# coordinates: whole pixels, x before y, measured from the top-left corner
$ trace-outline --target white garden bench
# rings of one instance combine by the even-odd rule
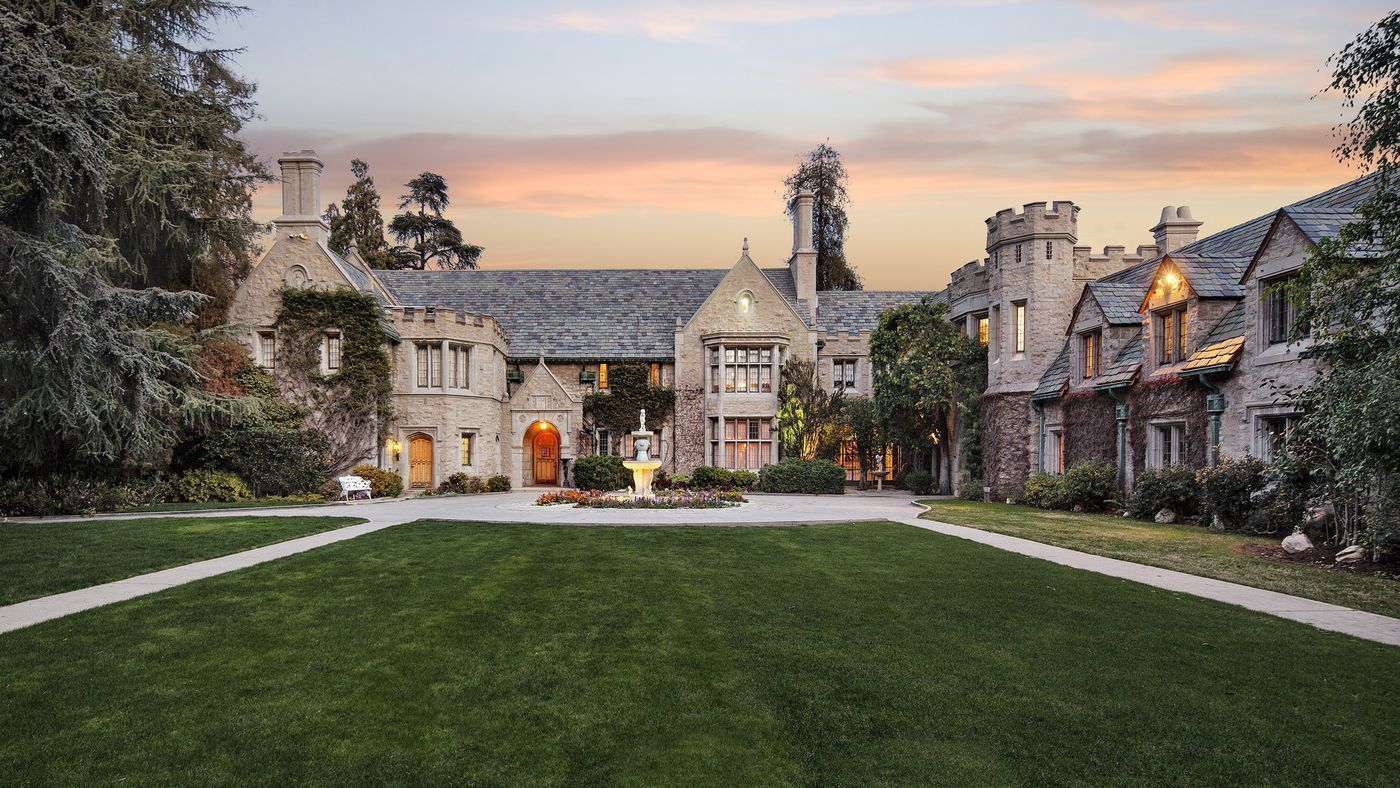
[[[372,493],[370,481],[358,476],[350,475],[337,478],[341,489],[341,499],[349,501],[352,493],[365,492],[367,498],[372,499]]]

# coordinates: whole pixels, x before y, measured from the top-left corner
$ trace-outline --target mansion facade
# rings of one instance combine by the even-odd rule
[[[989,346],[989,384],[982,406],[983,483],[994,498],[1018,497],[1024,480],[1039,470],[1057,472],[1090,457],[1117,461],[1126,483],[1144,469],[1177,462],[1204,465],[1223,455],[1268,455],[1285,438],[1295,411],[1278,386],[1307,380],[1314,372],[1288,338],[1293,312],[1267,288],[1299,267],[1309,246],[1350,219],[1372,183],[1363,178],[1203,239],[1188,208],[1168,207],[1152,230],[1154,244],[1095,252],[1077,244],[1077,207],[1070,202],[1034,203],[987,219],[987,259],[961,267],[943,292],[817,291],[811,194],[796,198],[793,247],[783,266],[759,267],[745,244],[732,266],[711,269],[371,270],[352,247],[344,257],[327,247],[329,229],[320,214],[321,161],[309,150],[281,156],[283,206],[274,242],[236,294],[229,315],[258,364],[277,372],[277,317],[283,288],[350,288],[378,299],[390,341],[395,419],[385,440],[366,461],[400,472],[411,487],[434,487],[454,472],[508,475],[515,486],[568,484],[573,459],[595,453],[630,454],[629,437],[594,429],[583,417],[584,396],[608,388],[608,365],[645,364],[653,382],[676,390],[675,413],[655,430],[664,470],[683,473],[706,464],[755,470],[780,459],[777,437],[777,388],[783,363],[792,358],[813,361],[821,383],[850,394],[872,394],[868,341],[882,310],[927,298],[947,302],[951,318]],[[329,374],[338,366],[339,338],[332,329],[323,340],[322,367]]]

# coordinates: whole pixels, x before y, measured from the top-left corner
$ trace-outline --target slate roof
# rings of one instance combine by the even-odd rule
[[[817,325],[829,331],[845,330],[852,332],[873,331],[877,326],[880,313],[888,309],[908,303],[916,303],[930,295],[935,302],[946,302],[946,294],[940,291],[822,291],[818,299]]]
[[[1142,320],[1138,308],[1143,290],[1141,285],[1134,282],[1123,282],[1098,280],[1089,283],[1087,287],[1096,300],[1107,321],[1111,325],[1137,324]]]
[[[1121,386],[1132,382],[1140,368],[1144,355],[1143,329],[1139,327],[1129,340],[1095,381],[1093,387],[1097,390],[1104,390]]]
[[[1070,373],[1070,340],[1066,340],[1060,352],[1044,373],[1037,388],[1029,398],[1033,401],[1045,400],[1058,398],[1063,392],[1069,381]]]
[[[505,330],[513,358],[590,359],[630,358],[655,359],[673,357],[675,320],[687,321],[729,272],[728,268],[707,269],[591,269],[420,271],[405,270],[376,272],[377,277],[401,305],[448,308],[494,317]],[[868,309],[888,301],[915,301],[925,293],[823,293],[818,300],[824,304],[832,296],[838,303],[824,325],[834,330],[860,331],[875,323]],[[761,269],[782,296],[806,321],[807,303],[798,299],[790,271],[785,268]]]
[[[1179,374],[1197,374],[1218,369],[1227,369],[1233,365],[1244,345],[1246,332],[1246,322],[1245,301],[1239,301],[1220,320],[1203,342],[1202,347],[1192,354],[1183,366]]]

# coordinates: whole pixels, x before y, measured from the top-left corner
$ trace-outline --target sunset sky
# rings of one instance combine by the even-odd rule
[[[843,154],[851,175],[849,258],[871,289],[940,289],[951,269],[983,254],[985,218],[1002,207],[1063,198],[1080,204],[1080,244],[1150,244],[1149,229],[1164,204],[1189,204],[1211,233],[1356,175],[1333,160],[1333,125],[1344,116],[1335,96],[1315,96],[1328,80],[1325,59],[1389,9],[1386,3],[1117,1],[1043,2],[850,0],[566,3],[530,2],[250,2],[251,13],[218,29],[217,44],[245,48],[237,63],[258,84],[261,118],[244,136],[270,162],[282,150],[314,147],[327,163],[323,201],[342,198],[352,156],[368,160],[391,216],[404,181],[426,169],[448,178],[454,218],[468,240],[486,246],[483,267],[717,267],[732,264],[746,235],[761,266],[784,263],[792,239],[781,201],[782,179],[811,146],[826,139]],[[257,194],[257,219],[278,214],[275,186]]]

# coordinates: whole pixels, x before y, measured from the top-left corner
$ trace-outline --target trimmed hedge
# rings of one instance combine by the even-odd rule
[[[1195,515],[1200,501],[1200,492],[1194,468],[1181,464],[1147,471],[1136,480],[1127,510],[1132,517],[1151,520],[1159,510],[1166,508],[1175,512],[1179,519]]]
[[[727,469],[715,466],[699,466],[691,473],[691,488],[721,488],[735,486],[734,472]]]
[[[1070,508],[1067,502],[1065,478],[1062,476],[1041,472],[1033,475],[1025,482],[1021,498],[1023,502],[1028,505],[1046,509],[1066,509]]]
[[[588,455],[576,459],[571,467],[576,488],[586,490],[615,491],[630,487],[633,481],[631,472],[623,466],[621,457],[613,455]]]
[[[329,459],[330,443],[324,434],[313,429],[290,430],[244,430],[238,429],[216,433],[207,439],[203,448],[209,466],[234,472],[248,483],[257,496],[293,494],[317,490],[330,475]]]
[[[1065,507],[1071,509],[1080,509],[1086,511],[1099,511],[1112,506],[1118,497],[1117,490],[1117,470],[1113,463],[1100,459],[1092,459],[1077,464],[1063,475],[1064,485]]]
[[[758,475],[753,471],[742,469],[732,471],[732,485],[737,488],[744,489],[752,489],[758,480]]]
[[[841,466],[828,460],[785,459],[776,464],[766,466],[760,471],[758,479],[758,491],[772,493],[844,494],[845,489],[845,471]]]
[[[506,492],[511,490],[511,482],[509,476],[498,474],[488,478],[486,482],[487,492]]]
[[[186,471],[175,478],[171,484],[172,493],[176,500],[189,503],[234,502],[252,498],[252,491],[244,480],[235,474],[224,471],[205,469],[195,469]]]
[[[403,492],[403,481],[401,476],[396,473],[370,465],[359,465],[352,468],[348,475],[358,476],[367,480],[371,486],[371,493],[373,497],[396,497]]]

